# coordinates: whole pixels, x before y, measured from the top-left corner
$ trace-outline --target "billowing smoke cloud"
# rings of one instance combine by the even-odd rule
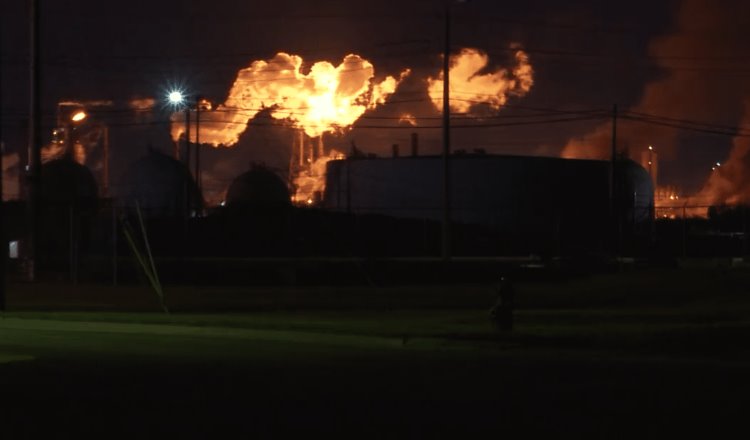
[[[290,121],[291,125],[301,129],[309,136],[314,137],[324,133],[340,131],[350,126],[369,109],[383,103],[394,92],[399,83],[410,71],[405,70],[398,79],[390,75],[378,83],[374,79],[374,67],[370,62],[355,54],[347,55],[337,67],[326,61],[315,62],[310,68],[309,73],[302,73],[303,61],[301,56],[279,53],[269,61],[255,61],[248,67],[240,71],[225,103],[212,111],[201,114],[201,142],[229,146],[236,144],[241,133],[245,131],[248,121],[253,119],[261,110],[268,110],[272,118]],[[180,115],[176,113],[172,130],[173,138],[177,139],[183,131]]]
[[[128,101],[128,106],[132,109],[140,112],[149,111],[153,109],[156,105],[156,100],[153,98],[135,98]]]
[[[720,167],[716,167],[703,188],[697,195],[693,197],[689,204],[702,206],[745,203],[750,203],[750,163],[750,138],[746,135],[735,137],[728,160]],[[750,126],[750,100],[747,100],[745,106],[744,126]]]
[[[750,85],[743,76],[738,76],[733,71],[741,60],[736,59],[737,53],[746,53],[746,45],[743,20],[750,14],[750,4],[743,2],[733,2],[733,8],[728,8],[721,2],[711,2],[703,0],[684,0],[679,6],[675,33],[655,39],[649,47],[649,53],[664,73],[661,78],[648,84],[638,104],[628,110],[686,120],[711,122],[716,124],[735,125]],[[655,145],[661,158],[669,159],[674,156],[680,140],[680,132],[676,128],[635,123],[620,127],[619,145],[627,145],[635,157],[650,144]],[[606,122],[584,137],[571,140],[562,152],[562,157],[593,158],[604,158],[608,157],[611,140],[611,126]]]
[[[516,66],[509,70],[501,68],[495,71],[485,72],[489,62],[489,58],[487,54],[477,49],[465,48],[451,58],[450,74],[451,110],[456,112],[467,113],[478,104],[484,104],[495,110],[499,109],[505,105],[509,96],[522,96],[529,92],[533,84],[533,69],[529,62],[528,54],[521,50],[516,50],[515,55]],[[428,78],[428,87],[431,99],[437,109],[442,109],[443,103],[442,95],[443,87],[442,72],[438,78]]]

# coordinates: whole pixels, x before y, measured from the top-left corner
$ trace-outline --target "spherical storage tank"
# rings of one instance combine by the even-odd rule
[[[71,206],[79,207],[94,207],[98,196],[98,191],[96,181],[89,169],[70,159],[58,159],[46,163],[42,166],[40,184],[42,204],[50,206],[67,208]]]
[[[611,192],[611,162],[605,161],[478,154],[474,155],[455,155],[450,158],[451,220],[456,223],[479,226],[502,233],[523,236],[554,236],[577,240],[595,241],[612,232],[613,218],[618,218],[621,228],[631,234],[648,229],[645,225],[653,219],[653,190],[650,177],[642,167],[630,160],[617,160],[615,168],[616,183]],[[443,215],[443,159],[439,156],[376,158],[336,160],[328,163],[324,204],[326,209],[362,214],[380,214],[394,217],[413,218],[440,221]]]
[[[256,166],[236,178],[227,190],[226,203],[227,207],[246,207],[269,208],[278,208],[290,206],[290,198],[287,186],[282,179],[272,171],[264,167]]]
[[[39,252],[38,259],[40,268],[57,270],[68,265],[67,257],[73,254],[73,250],[78,251],[88,248],[91,231],[91,223],[96,213],[98,190],[95,178],[89,169],[68,158],[62,158],[45,163],[41,168],[40,177],[40,203],[37,214],[39,219],[37,234]]]
[[[117,185],[113,187],[113,194],[121,205],[133,207],[137,202],[144,215],[167,217],[178,217],[184,215],[186,196],[189,203],[190,209],[199,209],[202,205],[202,199],[193,178],[183,163],[171,157],[157,151],[149,150],[148,154],[140,158],[128,167]]]

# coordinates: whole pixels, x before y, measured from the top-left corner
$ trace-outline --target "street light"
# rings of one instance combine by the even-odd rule
[[[178,90],[173,90],[168,92],[167,97],[168,103],[174,107],[181,107],[184,103],[185,97],[182,91]]]
[[[71,121],[76,122],[80,122],[84,120],[87,116],[86,112],[81,110],[77,112],[71,116]]]
[[[88,116],[83,105],[78,103],[70,102],[59,102],[57,108],[57,128],[54,133],[62,132],[63,137],[62,141],[65,157],[69,159],[73,159],[75,155],[73,150],[76,140],[74,136],[74,132],[83,122]]]
[[[200,157],[200,115],[201,111],[210,111],[212,107],[210,101],[199,96],[191,98],[181,89],[172,89],[166,93],[167,104],[176,111],[184,110],[185,114],[185,152],[184,159],[188,174],[190,176],[191,155],[190,151],[191,141],[191,130],[190,126],[191,122],[190,110],[194,110],[196,114],[196,130],[195,141],[196,145],[195,156],[195,174],[194,178],[198,189],[198,194],[202,196]],[[188,185],[186,180],[185,194],[186,200],[186,210],[189,211],[188,192]]]
[[[185,111],[185,159],[186,165],[189,171],[190,165],[190,108],[191,106],[187,95],[181,88],[175,88],[167,91],[166,94],[166,103],[174,112]],[[179,157],[179,153],[177,151],[175,156]]]

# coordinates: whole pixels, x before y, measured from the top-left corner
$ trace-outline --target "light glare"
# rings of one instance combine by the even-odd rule
[[[177,105],[182,103],[184,99],[183,94],[178,90],[173,91],[169,92],[168,97],[169,102],[174,105]]]
[[[79,122],[83,120],[87,117],[87,114],[83,111],[79,111],[72,115],[71,120],[74,122]]]

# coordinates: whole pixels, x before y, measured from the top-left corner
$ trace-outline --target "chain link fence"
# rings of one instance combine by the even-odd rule
[[[314,270],[330,270],[332,262],[350,267],[365,261],[396,259],[437,260],[441,257],[441,222],[427,218],[403,217],[401,212],[386,210],[357,215],[314,208],[290,207],[221,207],[210,210],[172,213],[122,206],[107,200],[95,207],[59,206],[45,208],[39,227],[36,267],[47,278],[72,281],[129,282],[143,277],[137,254],[153,260],[167,280],[212,279],[234,279],[295,278],[296,263],[304,261]],[[451,214],[454,220],[468,218],[484,220],[471,223],[454,222],[450,229],[452,256],[457,259],[492,259],[533,257],[542,260],[561,258],[624,256],[638,258],[745,258],[750,250],[748,243],[750,208],[743,206],[685,206],[656,209],[655,218],[643,219],[624,212],[617,216],[597,215],[597,208],[582,204],[578,206],[537,207],[531,211],[517,207],[467,212],[457,209]],[[10,245],[12,268],[22,273],[25,230],[11,229]]]

